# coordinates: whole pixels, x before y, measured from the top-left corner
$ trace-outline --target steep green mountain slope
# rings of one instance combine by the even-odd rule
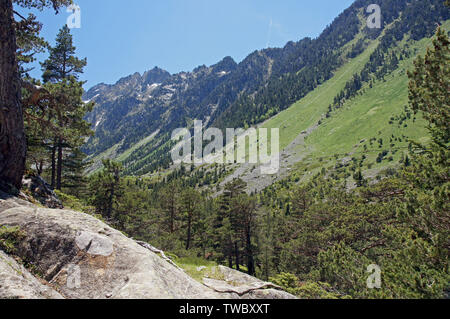
[[[301,132],[315,125],[326,112],[329,106],[338,92],[344,88],[346,83],[352,78],[353,74],[361,71],[364,65],[369,59],[370,55],[377,46],[378,41],[372,41],[366,50],[361,54],[355,58],[351,59],[336,71],[333,77],[287,109],[281,112],[261,125],[261,127],[268,128],[280,128],[280,147],[283,149],[289,145]]]
[[[396,165],[407,152],[410,140],[425,142],[429,139],[425,123],[421,117],[412,113],[409,109],[405,108],[408,104],[408,85],[407,70],[411,70],[413,57],[401,62],[398,68],[382,80],[375,81],[372,85],[367,84],[356,97],[346,102],[339,110],[332,113],[330,117],[325,119],[321,118],[331,100],[331,96],[325,89],[319,97],[314,101],[317,107],[313,110],[322,110],[305,119],[296,118],[292,113],[296,113],[294,107],[300,107],[304,102],[307,106],[308,100],[301,101],[288,110],[291,114],[281,114],[287,119],[282,123],[288,129],[280,134],[286,138],[281,142],[285,144],[296,134],[314,125],[320,120],[321,124],[311,131],[304,144],[297,147],[294,152],[303,153],[303,159],[296,167],[304,173],[305,169],[310,174],[315,171],[319,171],[323,167],[330,167],[341,161],[346,162],[353,158],[360,160],[364,156],[363,174],[374,177],[381,167]],[[430,44],[431,40],[427,38],[411,45],[410,50],[419,54],[424,54],[425,47]],[[278,125],[279,119],[273,118],[274,124],[269,122],[268,125]],[[447,29],[450,23],[446,23]]]
[[[314,145],[315,156],[330,156],[350,151],[362,153],[379,152],[380,147],[378,143],[369,146],[369,138],[383,139],[384,143],[380,149],[393,149],[407,146],[409,139],[425,142],[427,134],[425,124],[420,118],[415,121],[413,113],[403,121],[396,120],[406,113],[405,108],[408,104],[408,80],[406,71],[412,69],[412,58],[402,62],[397,70],[386,76],[385,80],[375,82],[372,87],[364,87],[362,93],[350,101],[346,102],[342,108],[329,119],[323,121],[322,125],[312,133],[306,145]],[[424,54],[424,47],[430,44],[430,39],[424,39],[410,47],[420,54]],[[398,142],[399,137],[403,142]],[[364,150],[365,144],[368,150]],[[361,142],[364,138],[366,142]]]
[[[354,74],[361,72],[380,42],[372,41],[364,52],[357,57],[350,60],[336,72],[332,79],[326,82],[302,99],[262,124],[263,128],[280,128],[281,164],[278,176],[259,176],[259,170],[255,170],[252,165],[235,165],[233,173],[223,181],[223,185],[238,176],[248,183],[248,190],[259,191],[278,180],[282,180],[292,175],[304,178],[310,176],[324,168],[331,167],[341,162],[346,164],[354,158],[359,160],[364,157],[362,169],[364,175],[372,178],[384,167],[395,166],[405,155],[410,141],[427,142],[428,134],[425,123],[420,116],[416,116],[407,108],[408,102],[408,82],[407,71],[412,69],[412,61],[417,54],[423,55],[427,46],[432,42],[428,37],[417,42],[406,37],[390,50],[405,53],[410,56],[400,61],[398,67],[382,79],[372,81],[363,85],[356,96],[344,102],[342,106],[326,115],[335,97],[352,78]],[[447,20],[443,27],[448,29],[450,24]]]
[[[283,111],[258,126],[270,129],[275,128],[279,128],[281,157],[280,166],[280,170],[277,176],[265,176],[259,174],[259,169],[255,169],[253,164],[241,164],[230,167],[233,171],[222,183],[223,186],[234,178],[239,177],[243,179],[248,185],[248,189],[254,191],[259,191],[268,186],[277,180],[281,180],[288,176],[290,172],[298,162],[303,162],[308,155],[312,152],[311,146],[305,143],[305,138],[318,128],[317,124],[325,114],[330,104],[338,92],[344,88],[346,83],[351,80],[353,74],[360,72],[379,43],[377,40],[371,40],[368,44],[366,49],[363,53],[356,57],[351,59],[347,59],[346,63],[335,72],[333,77],[318,87],[313,91],[287,109]],[[342,51],[342,55],[346,56],[347,48],[357,41],[356,40],[349,43]]]

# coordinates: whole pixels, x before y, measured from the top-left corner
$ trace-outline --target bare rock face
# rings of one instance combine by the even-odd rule
[[[8,226],[18,226],[27,235],[18,248],[18,256],[28,263],[35,265],[45,280],[57,289],[66,298],[87,298],[91,299],[106,298],[211,298],[218,297],[218,294],[190,278],[184,273],[161,259],[155,254],[137,244],[132,240],[98,220],[88,215],[65,210],[55,210],[39,208],[15,207],[0,213],[0,224]]]
[[[35,206],[31,203],[22,199],[20,199],[16,197],[0,191],[0,212],[2,212],[10,208],[23,206],[26,207],[33,207]]]
[[[62,299],[63,297],[53,289],[45,285],[40,282],[22,266],[18,264],[15,260],[1,251],[0,252],[0,299]]]
[[[296,297],[281,290],[281,288],[269,282],[265,282],[241,272],[224,266],[218,266],[216,270],[219,274],[220,280],[208,278],[203,279],[204,284],[217,292],[224,293],[231,293],[235,295],[249,299],[295,299]]]
[[[18,256],[37,271],[45,282],[62,296],[66,298],[99,299],[111,298],[156,299],[244,298],[288,298],[292,296],[281,291],[275,287],[253,282],[248,284],[251,277],[242,274],[247,282],[242,289],[237,291],[216,289],[196,281],[183,271],[148,249],[97,219],[87,214],[66,210],[41,208],[31,205],[23,205],[23,201],[12,198],[0,201],[0,225],[11,226],[19,226],[25,237],[16,248]],[[23,293],[11,294],[26,297],[46,298],[37,287],[34,291],[25,284]],[[0,266],[0,288],[9,284],[3,276],[7,263]],[[21,282],[16,280],[18,289],[22,286]],[[238,282],[239,272],[233,280]],[[55,296],[51,293],[48,297]]]

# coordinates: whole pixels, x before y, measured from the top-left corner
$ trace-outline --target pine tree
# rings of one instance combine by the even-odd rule
[[[86,156],[81,150],[77,148],[67,155],[64,162],[64,166],[66,169],[63,173],[64,186],[64,190],[66,194],[72,195],[78,198],[86,198],[87,192],[87,178],[85,175],[85,171],[91,163],[85,160]]]
[[[122,168],[122,164],[114,162],[110,160],[103,160],[102,162],[104,167],[103,170],[92,177],[89,184],[89,188],[91,195],[90,201],[93,206],[95,206],[98,212],[108,219],[113,218],[117,208],[119,199],[123,196],[124,189],[123,186],[123,181],[121,176]]]
[[[219,202],[215,220],[214,227],[216,228],[215,241],[222,252],[223,256],[227,259],[229,268],[232,268],[233,264],[233,256],[236,257],[238,250],[236,246],[236,241],[238,240],[235,235],[235,232],[237,224],[232,205],[233,198],[234,199],[245,192],[246,183],[240,179],[234,179],[234,180],[226,184],[223,195],[221,195],[217,202]],[[240,265],[236,265],[238,269]]]
[[[73,45],[73,39],[69,28],[65,25],[59,32],[56,39],[56,46],[49,48],[49,58],[41,64],[43,72],[43,80],[55,100],[52,120],[58,129],[56,134],[54,134],[51,158],[51,185],[59,190],[63,187],[64,149],[80,154],[77,152],[84,142],[84,138],[91,134],[90,125],[82,119],[86,113],[92,110],[93,104],[89,103],[85,104],[82,100],[83,88],[82,89],[83,82],[78,81],[79,74],[83,72],[83,69],[86,65],[86,59],[80,59],[75,56],[76,49]]]
[[[175,182],[171,182],[168,184],[158,192],[158,196],[159,208],[164,212],[163,219],[164,229],[172,235],[178,228],[178,224],[180,217],[180,201],[179,199],[181,191],[179,185]]]
[[[448,62],[450,58],[449,47],[450,43],[448,37],[443,29],[439,28],[437,32],[436,37],[433,41],[433,49],[428,49],[425,57],[418,57],[415,63],[415,71],[407,73],[411,79],[409,87],[409,98],[414,112],[423,111],[424,118],[429,122],[429,128],[435,144],[445,146],[449,139],[450,133],[450,128],[448,124],[450,121],[450,112],[448,91],[450,75],[450,69]]]
[[[251,197],[246,194],[241,194],[234,198],[231,205],[232,216],[234,220],[233,225],[234,237],[236,238],[234,242],[235,246],[236,267],[239,269],[239,245],[244,245],[244,254],[246,258],[247,271],[249,275],[255,275],[254,254],[254,249],[252,239],[254,235],[255,211],[255,202]]]
[[[198,204],[201,202],[200,194],[196,190],[192,188],[187,188],[182,192],[181,196],[182,208],[184,215],[184,219],[186,223],[186,241],[185,239],[186,247],[185,245],[187,251],[191,248],[192,236],[193,238],[192,230],[194,225],[197,221],[199,214]]]
[[[450,133],[448,124],[450,119],[450,94],[448,90],[450,86],[450,41],[445,31],[439,28],[433,41],[433,47],[427,50],[425,57],[420,57],[416,60],[414,72],[409,72],[410,82],[409,90],[410,104],[416,112],[420,111],[429,123],[429,128],[432,138],[432,144],[425,146],[415,142],[411,157],[411,166],[405,169],[405,179],[410,182],[412,186],[407,193],[407,206],[401,210],[401,215],[409,220],[415,231],[425,240],[437,248],[436,265],[440,264],[448,273],[448,251],[450,247],[450,226],[448,221],[450,209],[448,199],[450,195],[450,152],[449,147],[450,139]]]
[[[48,82],[57,83],[72,77],[78,80],[79,75],[84,72],[83,70],[87,63],[87,58],[80,59],[75,56],[76,52],[76,48],[73,44],[73,38],[67,25],[64,25],[60,30],[57,36],[55,46],[49,49],[49,58],[42,63],[41,64],[43,71],[44,71],[43,76],[44,83]]]
[[[355,180],[356,184],[357,187],[361,187],[365,185],[365,181],[360,169],[353,175],[353,179]]]

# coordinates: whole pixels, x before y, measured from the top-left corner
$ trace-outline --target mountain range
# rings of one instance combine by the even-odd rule
[[[367,8],[373,0],[358,0],[342,13],[315,39],[308,38],[288,43],[282,48],[270,48],[253,52],[238,64],[230,56],[211,66],[199,66],[191,72],[169,73],[157,67],[142,74],[137,73],[123,78],[113,85],[97,84],[84,94],[84,101],[95,101],[96,107],[86,118],[92,125],[96,135],[89,139],[83,149],[93,162],[88,172],[97,171],[103,158],[111,158],[122,162],[126,173],[132,175],[148,175],[167,169],[172,165],[169,153],[172,145],[170,138],[172,130],[179,127],[193,128],[193,119],[202,120],[206,127],[232,128],[258,126],[279,127],[283,152],[282,173],[289,171],[299,162],[309,158],[313,162],[327,163],[327,158],[343,160],[363,148],[374,161],[381,151],[390,152],[393,147],[405,147],[408,138],[427,135],[420,127],[420,119],[406,118],[412,122],[405,127],[403,123],[394,129],[394,119],[404,117],[404,107],[407,103],[407,70],[412,66],[412,60],[424,47],[423,42],[433,34],[437,25],[449,19],[449,11],[440,0],[423,1],[411,0],[378,0],[382,15],[381,28],[370,29],[367,25]],[[250,167],[239,167],[237,174],[241,177],[245,175],[248,182],[256,177],[249,173]],[[374,140],[391,139],[387,146],[371,149]],[[377,98],[384,97],[380,103],[371,103],[370,97],[374,92],[378,92]],[[360,113],[360,103],[370,103],[365,113]],[[392,149],[394,160],[400,159],[400,153]],[[355,125],[361,126],[361,131],[350,133]],[[270,185],[271,180],[260,185],[257,189]],[[336,122],[344,113],[347,117],[344,121]],[[349,126],[339,129],[344,122]],[[385,91],[381,88],[389,81]],[[392,104],[380,106],[390,100]],[[339,141],[339,132],[343,132]],[[397,144],[391,142],[397,138]],[[236,171],[236,166],[229,171]]]

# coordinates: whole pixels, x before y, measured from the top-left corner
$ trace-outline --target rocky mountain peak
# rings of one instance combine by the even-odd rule
[[[154,68],[150,70],[145,72],[142,76],[142,79],[143,85],[150,85],[156,83],[161,83],[167,80],[171,77],[170,73],[158,67],[154,67]]]

